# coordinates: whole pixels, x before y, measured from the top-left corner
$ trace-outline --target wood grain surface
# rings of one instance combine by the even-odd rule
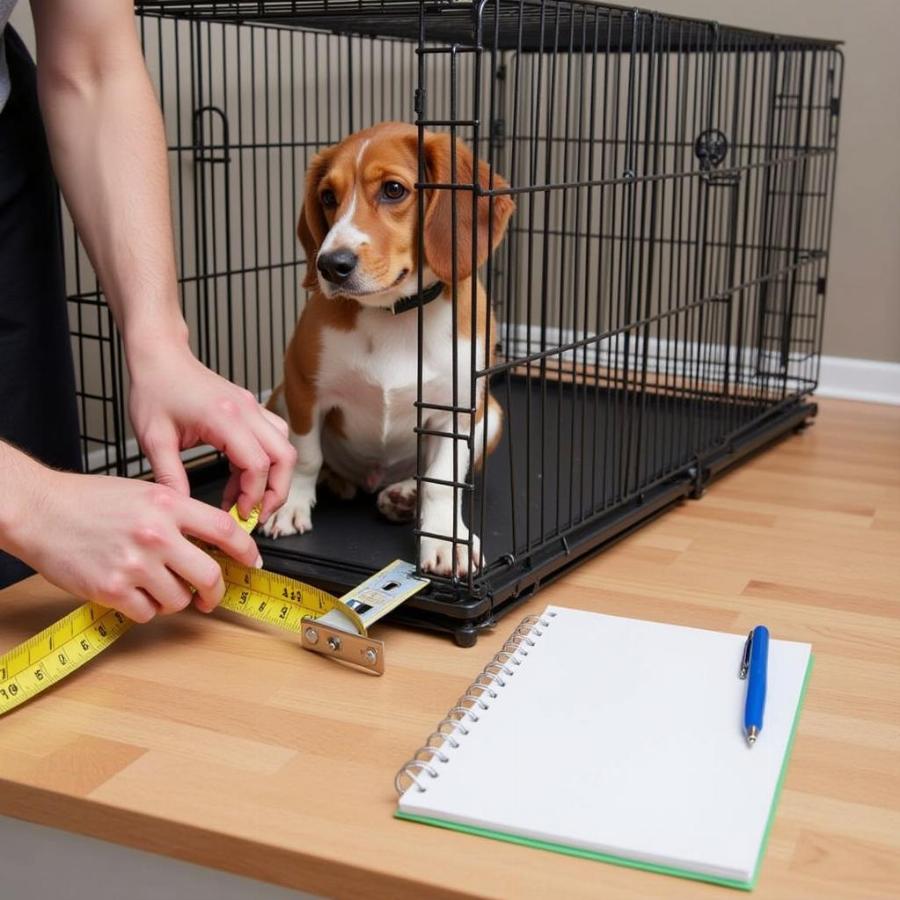
[[[140,627],[64,683],[0,721],[0,813],[331,896],[379,898],[461,896],[519,897],[698,898],[729,895],[725,889],[542,852],[393,819],[393,776],[519,621],[518,610],[466,651],[446,639],[386,625],[376,631],[387,643],[387,674],[379,680],[302,651],[289,640],[226,619],[188,613]],[[689,501],[539,594],[521,609],[527,615],[551,603],[740,633],[762,620],[778,638],[813,642],[816,664],[756,896],[764,897],[860,898],[898,896],[900,880],[900,408],[823,400],[817,424],[722,478],[700,502]],[[0,647],[12,646],[72,608],[74,601],[36,577],[0,594]]]

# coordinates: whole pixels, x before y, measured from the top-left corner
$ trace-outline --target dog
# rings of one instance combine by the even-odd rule
[[[437,575],[462,575],[483,563],[479,536],[470,535],[461,517],[461,494],[451,483],[464,481],[472,461],[477,468],[502,436],[502,411],[480,377],[476,383],[474,443],[469,451],[470,414],[457,412],[455,441],[452,410],[453,399],[453,339],[456,343],[457,406],[471,408],[472,331],[475,326],[475,368],[480,370],[493,361],[495,322],[477,272],[502,239],[515,204],[508,194],[477,197],[474,229],[472,192],[431,189],[425,198],[423,259],[417,258],[418,196],[418,129],[404,123],[384,123],[356,133],[318,154],[310,164],[297,232],[308,261],[304,286],[311,291],[285,355],[282,383],[274,389],[268,407],[286,419],[298,456],[287,501],[262,528],[271,538],[310,531],[318,484],[349,500],[359,489],[377,496],[377,509],[392,522],[412,521],[416,516],[418,339],[418,305],[423,303],[422,370],[423,427],[431,433],[424,440],[420,568]],[[453,183],[451,136],[427,132],[423,143],[428,183]],[[455,149],[455,183],[475,184],[475,163],[471,151],[458,140]],[[509,184],[479,161],[476,177],[482,189],[505,189]],[[455,206],[457,249],[454,266],[451,233]],[[455,329],[451,296],[455,277],[457,301]],[[417,294],[421,266],[423,291]]]

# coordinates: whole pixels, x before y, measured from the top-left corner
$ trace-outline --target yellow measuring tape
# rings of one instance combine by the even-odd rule
[[[136,624],[121,613],[90,601],[0,657],[0,717],[53,685],[104,651]],[[368,625],[352,605],[352,596],[382,576],[405,564],[395,563],[346,596],[351,599],[349,603],[317,588],[282,575],[244,566],[216,552],[210,552],[222,568],[226,591],[220,606],[235,613],[296,634],[301,633],[303,620],[318,619],[336,610],[365,638]],[[395,577],[388,575],[385,602],[365,604],[370,624],[427,584],[426,580],[402,574]],[[230,513],[246,531],[251,532],[258,520],[258,509],[243,521],[234,507]],[[370,589],[363,591],[363,597],[375,596]],[[333,639],[340,648],[342,636]]]

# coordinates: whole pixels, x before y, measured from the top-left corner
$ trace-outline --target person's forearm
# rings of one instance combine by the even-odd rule
[[[25,530],[29,518],[40,514],[44,476],[52,477],[53,473],[23,452],[0,440],[0,491],[3,499],[0,503],[0,549],[21,557]]]
[[[187,331],[178,303],[170,214],[165,140],[160,111],[145,68],[135,29],[131,3],[126,0],[33,0],[38,37],[38,83],[40,100],[55,170],[66,200],[123,335],[129,357],[158,350],[161,345],[186,344]]]

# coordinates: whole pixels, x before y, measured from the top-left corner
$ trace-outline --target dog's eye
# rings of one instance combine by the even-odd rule
[[[334,192],[329,189],[325,189],[320,195],[320,201],[323,207],[328,208],[332,208],[337,206],[337,199]]]
[[[384,198],[391,201],[397,201],[403,198],[408,192],[405,186],[399,182],[395,181],[386,181],[382,188],[382,193]]]

